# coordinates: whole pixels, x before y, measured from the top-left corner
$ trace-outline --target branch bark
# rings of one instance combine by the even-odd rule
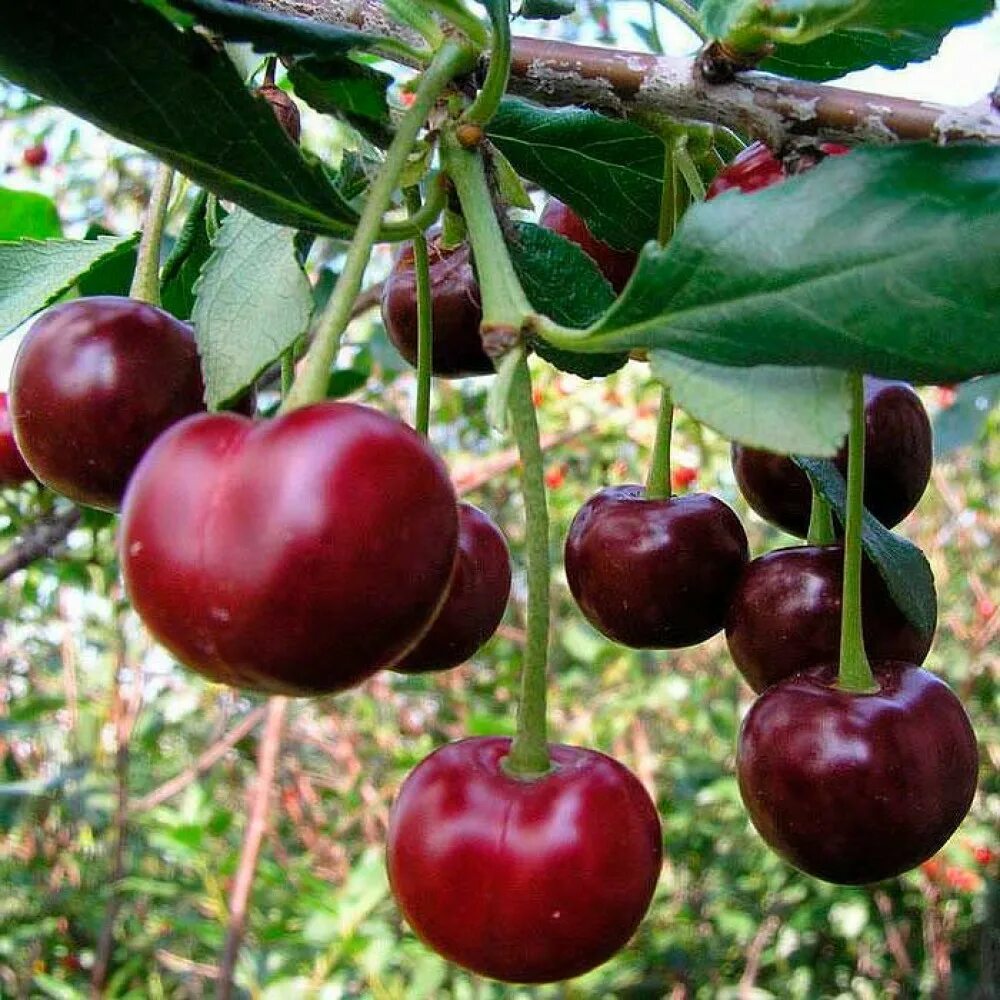
[[[709,121],[761,139],[773,148],[781,148],[797,137],[880,144],[926,139],[941,143],[971,140],[1000,143],[1000,113],[988,95],[971,107],[951,107],[795,80],[759,72],[742,73],[732,84],[707,84],[695,69],[695,60],[575,45],[561,41],[515,38],[509,90],[550,106],[582,105],[620,116],[635,111],[659,113],[686,120]],[[244,0],[248,6],[343,26],[361,27],[413,42],[402,26],[387,19],[382,4],[367,0]]]
[[[29,526],[19,541],[12,545],[0,555],[0,581],[27,567],[36,560],[48,554],[57,546],[64,541],[81,519],[80,508],[74,507],[66,511],[41,518]]]

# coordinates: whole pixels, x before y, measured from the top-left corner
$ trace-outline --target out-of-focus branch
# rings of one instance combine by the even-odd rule
[[[81,519],[80,508],[74,507],[62,512],[42,517],[28,527],[21,538],[0,555],[0,580],[4,580],[18,571],[25,568],[38,559],[51,553],[51,551],[64,541]]]

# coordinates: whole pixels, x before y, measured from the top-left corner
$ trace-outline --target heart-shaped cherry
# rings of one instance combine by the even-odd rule
[[[638,259],[638,252],[631,250],[617,250],[594,237],[585,221],[561,201],[553,198],[547,202],[539,220],[541,226],[561,235],[577,245],[593,260],[617,294],[623,290],[634,270]]]
[[[130,600],[153,636],[185,664],[215,681],[272,693],[314,695],[342,690],[400,659],[417,642],[441,606],[453,568],[458,528],[455,494],[443,464],[419,435],[399,422],[364,406],[329,402],[309,406],[261,424],[232,414],[201,415],[185,421],[164,434],[145,455],[129,486],[123,506],[120,541],[123,574]]]
[[[22,456],[15,440],[9,411],[8,394],[0,392],[0,486],[17,486],[23,483],[33,481],[34,477]]]
[[[392,668],[402,673],[417,673],[445,669],[460,665],[470,658],[496,631],[507,604],[511,583],[511,571],[508,547],[501,531],[485,513],[474,506],[463,502],[458,505],[459,533],[455,566],[444,603],[430,629],[410,652]]]
[[[734,590],[726,619],[726,635],[731,658],[756,693],[802,670],[837,661],[840,641],[844,551],[842,546],[802,546],[775,550],[749,562]],[[909,622],[896,605],[875,566],[865,560],[862,578],[862,619],[866,651],[872,661],[893,660],[922,664],[930,648],[933,634],[923,634]]]
[[[447,378],[494,373],[494,364],[483,349],[480,333],[482,310],[478,283],[474,272],[468,242],[445,248],[439,233],[428,238],[433,343],[431,368],[434,375]],[[417,292],[413,245],[408,243],[397,253],[383,288],[381,304],[383,322],[390,339],[405,360],[416,367],[418,346]]]
[[[16,440],[26,462],[42,483],[80,503],[117,511],[127,483],[140,458],[156,437],[179,419],[204,409],[203,386],[192,328],[157,307],[130,298],[95,297],[71,301],[48,310],[31,327],[18,350],[11,375],[10,408]]]
[[[608,486],[589,499],[578,511],[570,527],[565,548],[565,569],[571,592],[588,620],[607,637],[632,648],[675,648],[699,643],[722,628],[730,598],[748,558],[748,540],[739,519],[725,503],[703,492],[649,501],[640,485]]]
[[[417,766],[405,781],[390,814],[387,855],[390,886],[404,916],[419,938],[447,959],[481,975],[513,983],[546,983],[579,975],[603,963],[627,943],[648,908],[661,868],[662,836],[655,805],[637,778],[618,762],[593,750],[550,744],[551,771],[535,779],[509,774],[502,764],[510,749],[510,739],[484,736],[443,746]]]
[[[978,759],[975,737],[963,706],[945,683],[920,667],[896,661],[872,665],[878,692],[867,694],[847,692],[836,687],[837,668],[828,666],[801,673],[767,689],[754,703],[742,724],[737,753],[738,785],[754,826],[774,851],[805,873],[838,884],[866,884],[893,877],[920,864],[943,846],[969,810],[977,782]]]
[[[893,527],[911,512],[923,494],[929,480],[933,454],[931,425],[926,411],[917,393],[907,383],[865,377],[865,477],[864,502],[867,509],[887,527]],[[750,505],[761,517],[793,534],[806,536],[810,514],[811,492],[807,476],[790,457],[735,444],[732,448],[733,469],[738,485]],[[846,477],[847,452],[845,445],[833,461]]]

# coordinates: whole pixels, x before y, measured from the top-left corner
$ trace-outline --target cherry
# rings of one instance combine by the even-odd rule
[[[47,146],[43,143],[38,143],[25,149],[23,153],[23,161],[26,166],[33,168],[39,168],[45,165],[48,161],[49,156]]]
[[[748,541],[739,519],[727,505],[709,494],[697,493],[649,501],[640,485],[606,487],[588,500],[577,513],[569,529],[565,550],[565,570],[571,591],[587,619],[607,637],[633,648],[676,648],[701,642],[722,628],[729,600],[748,558]]]
[[[430,629],[418,643],[393,669],[405,673],[416,673],[450,668],[465,662],[493,635],[503,616],[511,587],[511,571],[509,553],[503,534],[487,515],[471,504],[461,503],[458,507],[458,549],[453,573],[444,603]]]
[[[808,875],[839,884],[865,884],[896,876],[927,860],[947,841],[969,809],[976,785],[978,763],[975,737],[962,705],[945,683],[921,668],[907,663],[885,661],[873,666],[878,692],[866,695],[836,688],[836,667],[818,667],[772,686],[758,698],[743,721],[737,751],[737,770],[741,794],[757,831],[778,854]]]
[[[255,95],[267,101],[279,123],[294,143],[298,143],[301,136],[301,116],[297,105],[292,97],[279,87],[273,84],[265,84],[255,89]]]
[[[7,393],[0,392],[0,486],[16,486],[34,479],[32,472],[25,462],[14,438]]]
[[[917,393],[906,383],[867,377],[865,381],[865,485],[864,500],[866,508],[887,527],[893,527],[911,512],[920,499],[929,480],[932,462],[932,431],[927,413]],[[751,507],[763,518],[792,534],[804,536],[808,529],[811,495],[808,478],[790,457],[735,444],[732,448],[732,461],[736,481]],[[846,477],[847,450],[845,445],[833,461]]]
[[[592,259],[617,294],[623,290],[635,268],[638,258],[638,252],[630,250],[616,250],[593,236],[585,221],[561,201],[551,197],[543,210],[539,222],[541,226],[561,235],[577,245]]]
[[[494,373],[494,365],[483,349],[480,331],[482,312],[478,283],[472,266],[470,246],[464,242],[448,249],[442,246],[440,233],[428,238],[433,338],[432,373],[441,377],[458,377]],[[391,341],[410,364],[416,366],[418,341],[416,276],[412,244],[405,244],[397,255],[384,285],[381,305],[383,322]]]
[[[733,160],[716,175],[706,192],[706,200],[711,199],[725,191],[735,188],[745,193],[751,192],[768,187],[785,179],[786,171],[782,163],[763,142],[755,141],[735,156]],[[850,153],[850,148],[841,144],[826,142],[819,145],[820,152],[826,156]],[[799,169],[807,169],[816,165],[817,159],[815,155],[801,157]]]
[[[306,407],[262,423],[231,414],[194,415],[166,432],[145,455],[129,485],[123,505],[120,538],[122,570],[131,602],[153,636],[183,663],[214,681],[271,693],[311,695],[340,691],[400,659],[421,637],[442,604],[455,560],[458,525],[456,498],[444,465],[416,432],[375,410],[352,404],[329,402]]]
[[[204,409],[203,386],[192,328],[160,309],[140,301],[116,297],[77,299],[50,309],[33,324],[17,352],[11,376],[10,407],[16,439],[29,468],[46,485],[80,503],[115,511],[119,507],[125,486],[141,456],[158,435],[181,418]]]
[[[800,671],[837,660],[840,641],[842,588],[844,552],[841,545],[805,546],[775,550],[750,562],[734,591],[726,619],[726,638],[733,661],[756,693]],[[896,606],[874,564],[864,561],[862,583],[862,616],[866,650],[871,660],[895,660],[919,664],[925,659],[933,639],[915,628]]]
[[[553,769],[533,779],[509,774],[502,765],[511,744],[507,738],[481,736],[446,745],[421,762],[408,776],[391,811],[387,841],[388,874],[392,891],[406,920],[424,942],[447,959],[481,975],[513,983],[546,983],[579,975],[603,963],[626,944],[646,912],[658,878],[662,857],[661,828],[654,804],[638,779],[618,762],[594,750],[550,744]]]

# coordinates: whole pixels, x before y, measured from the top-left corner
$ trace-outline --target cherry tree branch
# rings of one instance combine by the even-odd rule
[[[798,137],[879,144],[926,139],[941,143],[971,140],[1000,143],[1000,112],[987,96],[971,107],[953,107],[789,79],[762,72],[741,73],[731,84],[709,84],[700,76],[693,58],[662,57],[645,53],[580,46],[562,41],[514,38],[510,91],[551,106],[580,105],[619,115],[637,111],[723,125],[781,148]],[[248,6],[342,26],[360,27],[412,42],[407,31],[386,17],[383,5],[375,0],[243,0]]]
[[[75,506],[63,512],[42,517],[28,527],[20,539],[0,555],[0,581],[27,567],[36,560],[51,553],[54,548],[64,541],[81,519],[81,510]]]

